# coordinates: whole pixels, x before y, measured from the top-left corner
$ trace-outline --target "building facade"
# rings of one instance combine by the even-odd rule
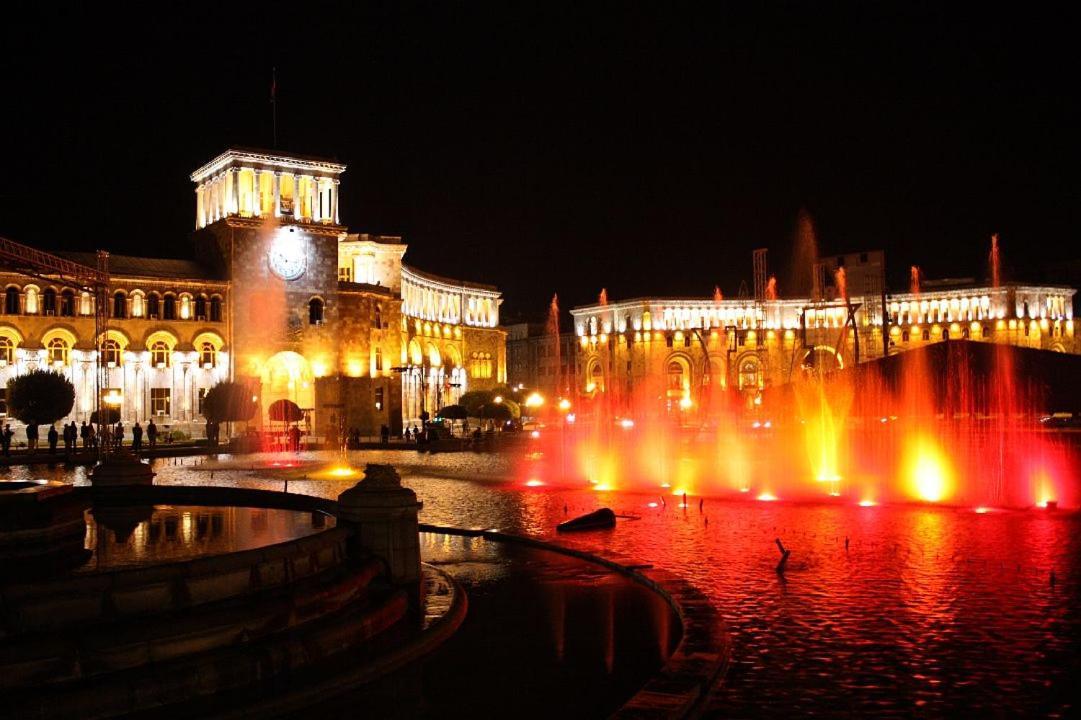
[[[253,425],[268,429],[275,427],[276,409],[296,405],[310,434],[332,441],[352,429],[375,435],[384,424],[394,433],[447,405],[468,389],[487,389],[506,378],[505,332],[499,327],[500,292],[493,287],[442,278],[402,265],[407,248],[400,238],[351,233],[339,223],[338,188],[345,165],[317,158],[231,148],[194,172],[196,261],[111,256],[108,333],[96,347],[94,332],[94,298],[88,293],[10,272],[0,272],[6,299],[0,319],[0,383],[29,369],[46,367],[64,373],[75,385],[77,398],[71,419],[88,419],[96,403],[95,371],[99,361],[108,367],[106,389],[119,405],[125,424],[154,417],[157,423],[197,437],[204,433],[201,400],[212,385],[228,378],[248,384],[259,407]],[[93,265],[93,256],[66,253],[69,258]]]
[[[767,387],[791,382],[798,373],[814,368],[833,370],[947,339],[964,339],[1081,354],[1073,323],[1073,288],[1011,284],[996,288],[969,284],[917,293],[862,295],[830,301],[806,299],[707,299],[645,298],[579,307],[571,310],[577,337],[576,392],[590,395],[602,391],[629,398],[638,384],[663,377],[670,407],[694,404],[702,392],[714,386],[738,390],[750,399]],[[876,287],[875,272],[867,273],[866,287]]]
[[[532,323],[519,323],[506,326],[507,333],[508,381],[512,387],[540,391],[544,396],[557,397],[569,394],[576,381],[577,373],[576,363],[578,359],[577,338],[573,332],[563,332],[556,338],[546,324]]]

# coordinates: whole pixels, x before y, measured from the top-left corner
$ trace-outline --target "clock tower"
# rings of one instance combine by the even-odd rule
[[[227,314],[227,329],[234,352],[233,379],[249,382],[260,404],[262,424],[295,422],[314,435],[342,413],[334,379],[341,369],[337,319],[342,310],[338,295],[338,245],[346,230],[340,223],[338,203],[339,177],[346,167],[329,159],[236,148],[224,152],[191,174],[196,196],[196,251],[231,284],[232,302]]]

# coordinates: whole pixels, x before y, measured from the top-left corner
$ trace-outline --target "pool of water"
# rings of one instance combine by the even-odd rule
[[[599,552],[619,552],[686,577],[710,597],[726,621],[733,639],[732,665],[725,686],[712,696],[708,714],[719,717],[866,716],[1069,716],[1078,713],[1081,670],[1081,515],[1075,512],[988,512],[924,506],[884,506],[704,501],[700,511],[697,497],[680,509],[678,499],[627,493],[601,493],[577,488],[531,487],[509,480],[514,460],[501,456],[465,454],[425,455],[403,451],[353,452],[351,463],[386,462],[399,466],[404,481],[423,501],[422,522],[488,528],[552,539],[557,522],[604,505],[639,519],[620,520],[615,530],[560,537],[560,543]],[[289,476],[289,491],[333,498],[357,479],[304,479],[304,468],[265,469],[272,459],[255,456],[200,465],[159,463],[157,482],[281,489]],[[793,552],[786,574],[777,576],[777,537]],[[51,477],[38,471],[12,468],[9,478]],[[288,463],[327,459],[292,455]]]
[[[75,572],[96,572],[131,567],[185,561],[200,557],[231,553],[267,546],[303,537],[334,526],[335,519],[319,513],[260,508],[155,505],[151,506],[96,506],[84,512],[87,525],[85,547],[91,555]]]

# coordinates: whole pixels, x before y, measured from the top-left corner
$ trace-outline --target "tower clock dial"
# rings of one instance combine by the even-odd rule
[[[272,243],[268,253],[268,265],[272,272],[283,280],[294,280],[303,275],[306,269],[306,255],[302,236],[293,228],[283,228]]]

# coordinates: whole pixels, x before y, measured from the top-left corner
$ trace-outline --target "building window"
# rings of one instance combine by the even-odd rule
[[[323,323],[324,317],[324,304],[322,300],[318,298],[312,298],[309,302],[309,324],[314,325],[319,325]]]
[[[168,294],[164,296],[163,320],[176,320],[176,295]]]
[[[198,388],[197,395],[197,413],[200,415],[204,415],[205,398],[206,398],[209,388]]]
[[[348,267],[338,267],[338,282],[352,282],[352,268]]]
[[[115,318],[127,318],[127,297],[125,293],[121,291],[119,291],[114,294],[113,305],[113,311],[112,316]]]
[[[203,342],[200,351],[200,362],[204,368],[213,368],[216,364],[216,359],[217,349],[211,342]]]
[[[930,339],[930,331],[925,329],[922,333],[922,337],[923,341],[929,341]]]
[[[377,329],[382,329],[382,309],[380,303],[376,303],[374,307],[374,327]]]
[[[101,361],[110,367],[115,367],[121,365],[121,349],[118,341],[113,339],[107,339],[101,344],[100,353]]]
[[[759,366],[756,359],[747,359],[740,364],[739,369],[739,385],[740,389],[755,388],[759,387]]]
[[[11,339],[6,337],[0,337],[0,363],[7,365],[13,364],[14,359],[14,352],[15,346]]]
[[[210,299],[210,321],[215,322],[222,322],[222,298],[215,296]]]
[[[47,288],[42,295],[42,315],[55,316],[57,313],[57,294],[55,290],[51,288]]]
[[[382,371],[383,367],[382,362],[382,356],[381,349],[377,347],[375,350],[375,358],[374,356],[375,364],[375,369],[377,372]]]
[[[376,411],[381,411],[384,406],[384,388],[375,388],[375,403],[374,403]]]
[[[908,330],[904,330],[903,332],[902,330],[902,341],[905,342],[909,342],[910,336],[910,334]]]
[[[168,367],[170,363],[170,349],[166,342],[160,340],[153,343],[151,347],[151,364],[158,368]]]
[[[148,318],[155,319],[159,319],[161,310],[160,307],[160,296],[156,293],[152,293],[147,297],[146,306],[146,313]]]
[[[144,294],[140,291],[136,291],[132,293],[131,300],[131,316],[135,318],[143,317],[145,314],[145,299]]]
[[[8,287],[5,292],[5,299],[4,310],[6,314],[19,314],[20,306],[20,293],[17,287]]]
[[[200,295],[195,298],[195,319],[205,321],[207,318],[207,299],[205,295]]]
[[[71,317],[75,316],[75,295],[73,291],[69,290],[65,290],[61,292],[60,301],[60,316]]]
[[[67,365],[69,356],[69,349],[67,344],[63,339],[55,338],[48,343],[48,354],[49,362],[53,364],[60,364]]]
[[[667,372],[668,382],[668,389],[672,391],[680,391],[684,390],[683,367],[678,361],[673,361],[669,363]]]
[[[151,388],[151,411],[153,415],[162,415],[167,416],[171,414],[171,388]]]

